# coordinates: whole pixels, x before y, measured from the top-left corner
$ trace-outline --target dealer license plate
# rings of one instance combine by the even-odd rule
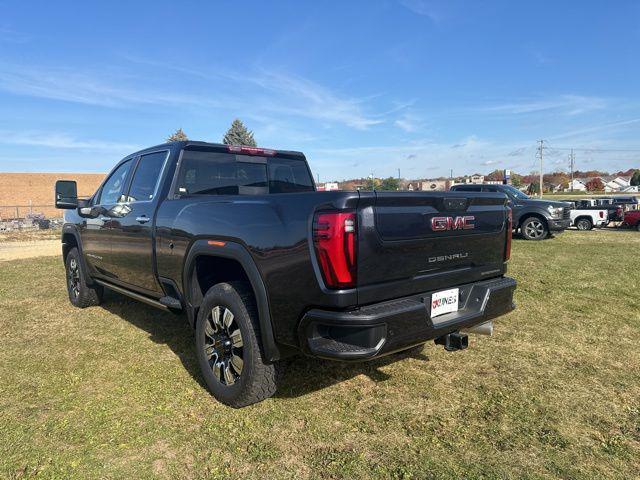
[[[430,317],[433,318],[444,314],[458,311],[459,293],[459,289],[457,288],[447,290],[434,293],[431,297],[431,304]]]

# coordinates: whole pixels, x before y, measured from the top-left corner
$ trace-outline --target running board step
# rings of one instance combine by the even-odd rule
[[[97,279],[94,279],[94,282],[109,289],[149,305],[166,311],[170,310],[171,308],[157,300],[150,298],[146,296],[115,285],[105,281]]]
[[[166,296],[159,299],[159,303],[173,310],[182,310],[182,305],[180,301],[180,300],[170,296]]]

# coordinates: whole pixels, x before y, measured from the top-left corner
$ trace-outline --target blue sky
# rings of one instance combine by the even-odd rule
[[[260,146],[304,151],[321,181],[369,175],[395,176],[399,167],[403,177],[413,178],[489,171],[502,167],[524,172],[536,171],[536,140],[547,139],[545,170],[567,169],[567,148],[575,147],[578,169],[620,170],[640,165],[640,1],[475,1],[386,0],[318,2],[168,1],[55,2],[0,1],[0,171],[105,172],[121,157],[137,149],[160,143],[179,126],[194,140],[219,141],[233,119],[239,117],[253,130]]]

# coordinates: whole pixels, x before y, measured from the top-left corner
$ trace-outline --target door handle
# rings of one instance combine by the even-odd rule
[[[146,216],[138,216],[136,219],[136,221],[143,224],[149,222],[150,220],[150,218]]]

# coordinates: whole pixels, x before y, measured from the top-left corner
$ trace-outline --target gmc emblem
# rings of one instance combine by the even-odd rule
[[[476,228],[474,223],[475,217],[473,216],[460,216],[456,217],[431,217],[431,226],[432,230],[437,232],[450,230],[471,229]]]

